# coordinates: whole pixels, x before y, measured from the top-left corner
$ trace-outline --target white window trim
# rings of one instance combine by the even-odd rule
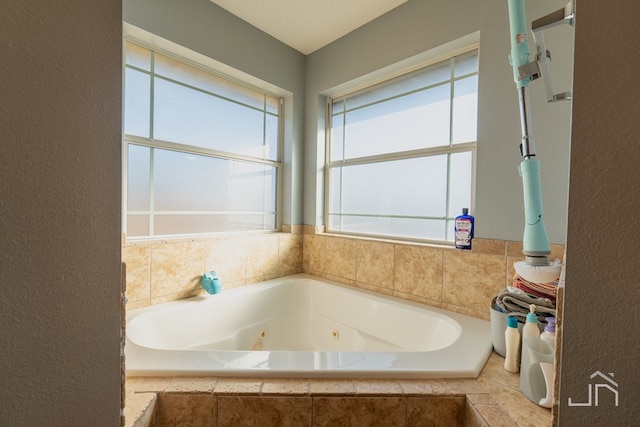
[[[273,85],[184,47],[124,22],[122,74],[123,82],[126,69],[124,50],[125,40],[180,61],[194,67],[270,96],[279,98],[278,160],[274,161],[267,159],[259,159],[249,156],[192,146],[156,139],[124,134],[124,118],[123,114],[122,159],[122,203],[121,222],[123,242],[145,242],[179,240],[220,236],[250,234],[267,234],[282,231],[284,172],[284,129],[285,99],[291,98],[291,94]],[[127,203],[128,161],[128,148],[130,144],[145,146],[231,160],[250,161],[248,162],[276,167],[276,226],[274,230],[247,230],[223,232],[195,233],[127,237],[127,220],[128,212]],[[125,86],[123,83],[122,106],[124,112],[125,100]]]
[[[419,61],[411,60],[412,64],[408,66],[393,66],[390,71],[382,75],[378,72],[372,74],[366,78],[357,79],[327,93],[325,116],[325,154],[323,180],[324,187],[323,202],[323,211],[324,231],[329,234],[379,239],[392,241],[425,243],[448,246],[454,246],[454,242],[448,239],[453,237],[453,229],[446,229],[445,240],[436,240],[405,236],[384,235],[335,230],[329,228],[330,183],[331,167],[342,166],[348,166],[437,155],[442,154],[452,154],[462,152],[470,152],[472,157],[471,170],[470,212],[475,212],[477,157],[477,141],[413,150],[396,153],[376,155],[343,160],[331,161],[331,138],[332,116],[331,106],[332,100],[366,91],[380,84],[449,59],[476,50],[480,56],[479,41],[479,33],[474,33],[452,42],[453,48],[450,43],[427,53],[428,59]],[[447,222],[453,219],[461,213],[441,218]]]

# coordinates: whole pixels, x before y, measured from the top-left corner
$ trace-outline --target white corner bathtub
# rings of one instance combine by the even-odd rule
[[[478,377],[492,350],[490,322],[330,282],[307,275],[300,274],[223,291],[219,294],[194,297],[177,301],[129,311],[127,317],[125,354],[127,374],[137,376],[189,375],[234,376],[322,377],[473,378]]]

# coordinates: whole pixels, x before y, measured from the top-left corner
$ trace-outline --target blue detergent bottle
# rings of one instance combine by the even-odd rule
[[[454,223],[454,232],[455,246],[457,249],[472,250],[472,242],[474,231],[474,217],[468,214],[468,208],[463,208],[462,215],[457,216]]]

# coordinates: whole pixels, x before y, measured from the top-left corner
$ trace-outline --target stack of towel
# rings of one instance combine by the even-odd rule
[[[539,283],[528,281],[518,274],[516,273],[514,276],[512,287],[515,289],[519,289],[527,294],[541,298],[547,299],[555,305],[556,303],[558,279],[548,283]]]
[[[555,305],[549,299],[536,297],[521,291],[513,291],[508,288],[503,289],[496,298],[496,309],[511,316],[517,317],[520,323],[524,323],[527,315],[530,311],[530,304],[535,304],[535,313],[539,322],[546,324],[546,317],[552,316],[556,317],[556,310]]]
[[[528,266],[523,262],[518,262],[514,264],[516,271],[512,285],[505,288],[496,298],[496,308],[509,315],[518,317],[523,323],[529,310],[530,304],[534,304],[536,308],[535,313],[541,323],[546,323],[546,317],[556,316],[556,307],[557,289],[562,263],[557,260],[549,266],[539,267]]]

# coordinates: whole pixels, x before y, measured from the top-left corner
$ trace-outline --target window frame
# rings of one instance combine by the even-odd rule
[[[453,116],[453,82],[475,75],[479,77],[479,69],[473,73],[467,73],[456,77],[452,59],[475,51],[479,61],[480,54],[479,43],[473,44],[422,63],[415,66],[361,85],[356,88],[344,90],[327,96],[326,101],[326,109],[324,179],[324,203],[323,216],[325,232],[332,234],[397,241],[417,242],[450,246],[454,246],[453,226],[455,217],[462,213],[449,212],[450,185],[451,173],[449,169],[451,162],[451,154],[466,152],[471,153],[471,167],[470,212],[474,212],[475,208],[477,149],[477,127],[475,141],[452,144],[453,134],[452,130]],[[448,82],[452,84],[450,96],[449,141],[447,145],[351,158],[347,159],[331,160],[333,112],[332,103],[336,100],[345,100],[349,97],[358,95],[388,84],[394,80],[401,79],[419,71],[441,64],[446,61],[452,62],[450,76]],[[373,214],[356,216],[367,216],[385,218],[399,217],[404,218],[437,219],[445,221],[445,240],[429,239],[418,237],[391,235],[338,230],[330,228],[330,215],[335,214],[328,211],[331,203],[331,181],[332,169],[340,167],[380,163],[387,161],[421,158],[443,155],[447,155],[447,168],[446,213],[444,217],[383,215]],[[480,92],[477,87],[476,93]]]
[[[125,117],[123,113],[122,154],[122,231],[126,241],[144,241],[219,236],[248,233],[257,234],[278,232],[282,230],[284,170],[284,109],[285,96],[271,91],[230,75],[211,66],[189,58],[193,52],[176,44],[179,53],[126,34],[123,39],[123,82],[125,81],[125,70],[129,68],[147,73],[153,81],[154,74],[153,68],[149,71],[127,66],[124,54],[126,43],[131,43],[151,51],[165,56],[189,66],[242,86],[263,95],[277,99],[278,103],[277,108],[278,125],[277,129],[276,160],[269,160],[265,154],[262,158],[208,148],[153,138],[154,102],[154,94],[151,90],[149,101],[152,107],[149,113],[149,138],[125,133],[124,121]],[[135,211],[128,211],[128,166],[130,145],[140,146],[231,161],[238,161],[275,168],[275,209],[273,213],[275,217],[273,229],[256,229],[165,234],[153,234],[153,216],[157,214],[151,206],[148,212],[150,225],[149,236],[128,236],[128,215]],[[202,214],[208,212],[190,211],[170,211],[172,212]],[[126,86],[123,84],[123,112],[126,100],[125,95]],[[188,83],[176,82],[184,86],[192,88]],[[153,186],[150,184],[150,197],[153,197]],[[153,176],[153,165],[151,165],[150,176]],[[268,211],[255,212],[263,214]],[[194,89],[207,93],[199,88]]]

